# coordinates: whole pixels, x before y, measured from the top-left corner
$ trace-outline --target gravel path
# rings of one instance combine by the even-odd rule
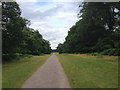
[[[45,62],[46,63],[42,65],[30,78],[26,81],[22,87],[23,88],[70,88],[70,86],[67,78],[59,61],[58,60],[57,56],[54,54],[52,54],[49,59]]]

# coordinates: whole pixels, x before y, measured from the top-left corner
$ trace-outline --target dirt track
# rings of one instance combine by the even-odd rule
[[[26,81],[22,87],[23,88],[70,88],[70,86],[67,78],[59,61],[56,55],[54,54],[52,54],[49,59],[45,62],[46,63],[42,65],[30,78]]]

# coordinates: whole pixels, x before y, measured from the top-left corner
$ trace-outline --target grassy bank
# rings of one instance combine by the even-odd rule
[[[2,83],[2,87],[5,88],[20,88],[26,79],[27,80],[32,74],[32,73],[36,71],[46,60],[49,56],[50,55],[45,55],[41,56],[37,56],[27,57],[22,58],[19,60],[17,60],[9,62],[3,64],[2,69],[3,71],[2,76],[3,74]]]
[[[118,86],[118,57],[112,56],[96,56],[81,54],[59,54],[61,55],[57,55],[64,69],[66,74],[67,74],[69,80],[72,87],[77,88],[117,88]]]

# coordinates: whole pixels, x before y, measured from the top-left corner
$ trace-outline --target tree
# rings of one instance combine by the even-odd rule
[[[58,43],[57,50],[59,53],[63,53],[63,50],[62,45],[64,45],[60,43],[59,45]]]
[[[117,49],[120,44],[119,45],[117,37],[118,38],[120,39],[120,37],[118,37],[119,34],[117,33],[120,33],[118,29],[119,29],[120,24],[119,13],[120,8],[119,3],[107,2],[88,2],[84,2],[80,7],[82,6],[82,10],[81,8],[79,15],[80,19],[75,25],[71,27],[69,32],[68,33],[67,38],[66,36],[65,41],[60,49],[65,52],[70,53],[83,53],[100,52],[109,49],[115,48]]]
[[[3,44],[2,46],[4,55],[6,53],[13,53],[17,52],[20,44],[22,40],[22,31],[25,26],[26,26],[26,23],[25,18],[24,20],[21,16],[20,17],[21,13],[19,6],[16,2],[2,2],[2,38]]]
[[[21,11],[18,4],[15,2],[2,2],[2,55],[4,60],[9,60],[15,58],[20,56],[18,55],[29,54],[38,55],[42,54],[51,53],[51,48],[49,42],[43,39],[42,35],[37,31],[39,30],[35,30],[31,28],[29,28],[30,21],[22,17],[21,16]],[[15,54],[18,53],[20,54]]]
[[[36,55],[43,54],[47,54],[51,53],[51,48],[49,42],[43,39],[42,35],[40,34],[38,30],[35,31],[34,29],[30,28],[25,28],[23,31],[24,36],[23,41],[21,47],[21,52],[25,54],[31,54]]]

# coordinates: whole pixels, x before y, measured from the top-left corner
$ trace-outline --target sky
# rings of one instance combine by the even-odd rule
[[[32,29],[38,30],[43,37],[45,39],[49,41],[52,49],[56,49],[56,48],[59,43],[63,43],[65,40],[66,35],[67,37],[68,32],[70,29],[79,19],[77,16],[78,12],[79,12],[79,8],[80,2],[67,2],[66,0],[63,2],[58,2],[60,1],[55,2],[54,0],[49,2],[34,0],[26,0],[26,2],[22,2],[19,0],[17,0],[18,3],[21,9],[22,13],[22,17],[26,18],[26,19],[30,20],[31,24],[29,27],[34,28]]]

